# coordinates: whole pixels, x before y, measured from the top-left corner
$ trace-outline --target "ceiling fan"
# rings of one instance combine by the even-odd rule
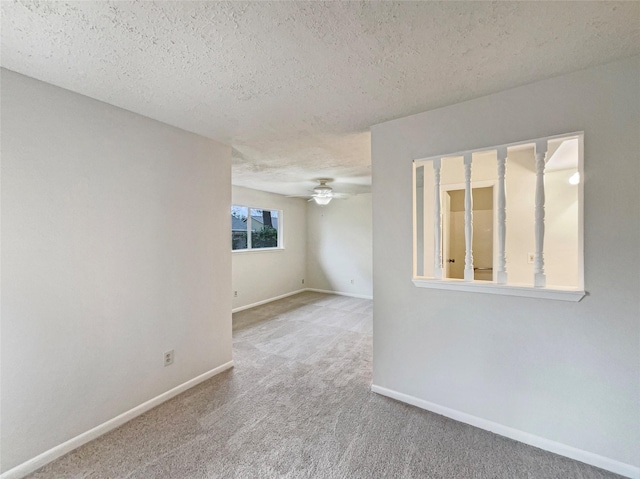
[[[309,201],[315,201],[315,203],[321,206],[324,206],[330,203],[333,198],[341,199],[345,198],[349,196],[348,194],[340,193],[336,193],[332,190],[334,189],[326,184],[333,180],[329,179],[318,179],[319,185],[314,188],[312,195],[302,195],[288,196],[291,197],[309,197]]]

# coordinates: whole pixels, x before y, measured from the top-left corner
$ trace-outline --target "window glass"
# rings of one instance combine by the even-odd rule
[[[257,209],[251,208],[251,246],[253,249],[264,248],[274,248],[278,247],[278,210]]]
[[[231,209],[232,235],[232,250],[240,250],[248,248],[248,208],[246,207],[233,205]]]

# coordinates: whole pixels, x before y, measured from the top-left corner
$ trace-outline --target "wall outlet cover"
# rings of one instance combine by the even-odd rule
[[[174,360],[174,350],[171,350],[164,353],[164,365],[165,367],[170,365],[173,364]]]

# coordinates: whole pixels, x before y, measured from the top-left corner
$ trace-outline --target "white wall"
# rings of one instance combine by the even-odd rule
[[[1,78],[2,148],[2,313],[1,372],[2,472],[7,470],[154,397],[231,360],[231,255],[229,250],[230,148],[193,134],[3,69]],[[163,352],[175,349],[175,364],[163,368]]]
[[[308,246],[307,265],[308,287],[318,289],[369,297],[373,295],[372,277],[372,211],[371,194],[362,194],[343,200],[334,200],[327,206],[321,207],[310,201],[307,206],[308,222],[307,242]],[[377,216],[376,221],[386,225],[394,220],[383,216]]]
[[[232,299],[234,310],[307,288],[318,289],[368,297],[372,297],[372,227],[371,194],[363,194],[344,200],[335,200],[325,207],[320,207],[306,199],[292,198],[237,186],[232,186],[233,204],[283,210],[284,250],[266,251],[236,252],[232,254],[233,271],[232,291],[238,291],[238,296]]]
[[[628,472],[640,465],[640,276],[640,216],[638,212],[640,184],[640,127],[640,58],[633,58],[378,125],[372,128],[372,144],[375,217],[385,221],[374,221],[374,384],[439,405],[607,458]],[[585,133],[585,287],[589,294],[579,303],[414,288],[410,280],[412,271],[411,160],[584,129]]]
[[[571,185],[568,180],[577,170],[571,169],[545,172],[545,242],[544,246],[545,270],[548,285],[570,286],[579,284],[579,258],[577,245],[578,241],[578,185]]]
[[[307,283],[302,284],[302,280],[306,278],[306,199],[290,198],[280,195],[241,187],[233,185],[232,190],[233,204],[266,209],[283,210],[281,221],[284,235],[284,250],[232,252],[232,290],[238,292],[238,296],[233,298],[233,309],[239,308],[303,289]],[[229,237],[228,249],[231,250],[231,241]]]

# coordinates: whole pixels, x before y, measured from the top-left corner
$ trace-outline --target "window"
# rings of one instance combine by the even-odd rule
[[[231,209],[232,235],[232,251],[246,250],[269,249],[281,248],[281,212],[278,210],[273,210],[257,208],[253,208],[245,206],[233,205]]]
[[[578,301],[584,296],[583,285],[582,197],[583,187],[580,180],[582,169],[583,133],[575,133],[462,152],[414,161],[414,251],[413,282],[420,287]]]

